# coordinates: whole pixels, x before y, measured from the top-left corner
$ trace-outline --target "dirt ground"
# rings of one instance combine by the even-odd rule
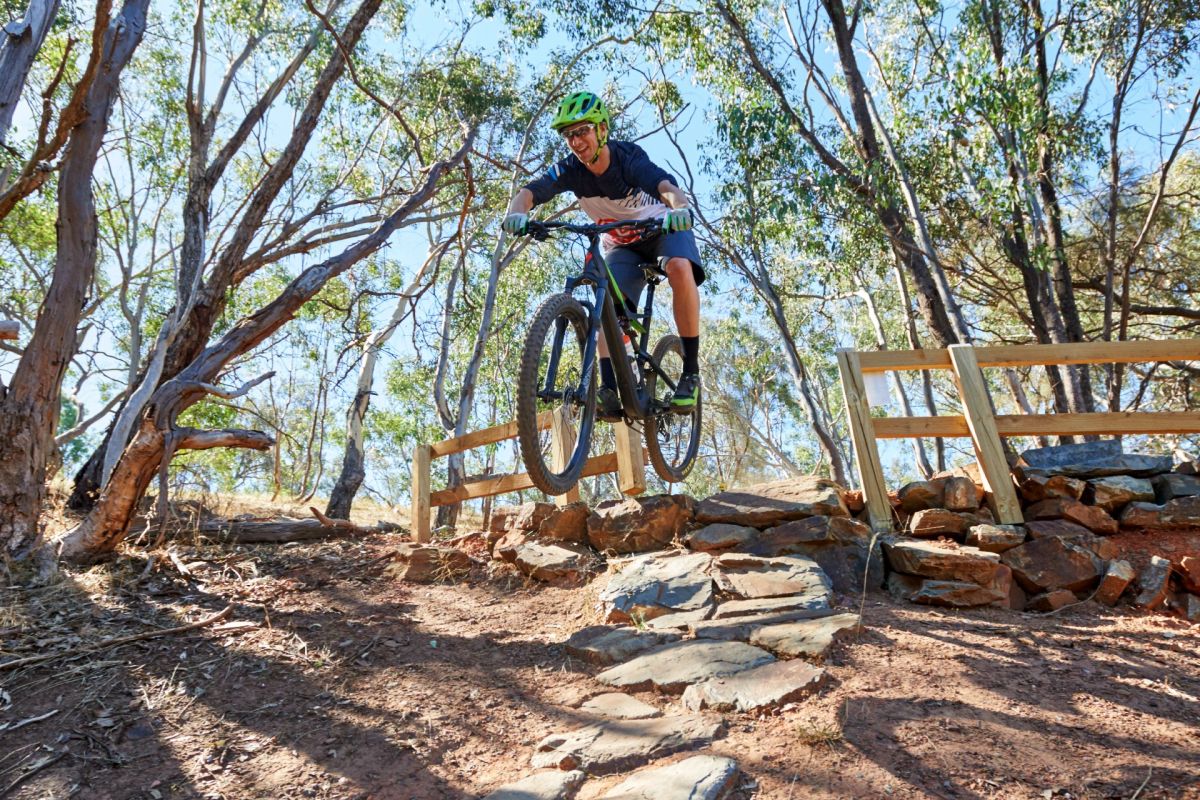
[[[598,621],[594,584],[576,589],[546,587],[481,568],[466,581],[432,587],[399,583],[388,555],[401,536],[374,534],[364,539],[263,547],[175,546],[179,566],[162,552],[127,551],[119,559],[39,589],[0,588],[0,662],[43,654],[59,655],[48,663],[0,671],[0,797],[163,800],[173,798],[339,798],[415,800],[476,797],[529,773],[533,746],[546,734],[579,726],[578,703],[603,689],[591,678],[599,669],[566,656],[560,644],[576,629]],[[864,632],[836,649],[827,663],[834,679],[820,695],[761,718],[727,713],[725,734],[707,751],[736,758],[743,771],[736,798],[1200,798],[1200,627],[1176,618],[1082,604],[1045,617],[997,610],[947,611],[902,604],[879,592],[862,601]],[[153,631],[203,619],[231,605],[231,615],[215,625],[84,652],[100,640]],[[593,799],[620,778],[588,780],[579,796]],[[678,705],[678,698],[646,693],[638,697],[665,708]]]

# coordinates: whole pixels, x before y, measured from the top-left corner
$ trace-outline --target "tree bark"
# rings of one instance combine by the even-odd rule
[[[22,20],[10,23],[4,27],[0,44],[0,144],[7,143],[7,134],[30,69],[58,12],[61,0],[31,0]]]
[[[246,277],[237,270],[267,213],[307,147],[328,98],[346,66],[345,52],[353,51],[382,0],[364,0],[339,37],[342,47],[334,47],[286,144],[246,205],[246,210],[207,281],[201,280],[211,194],[233,158],[319,41],[317,24],[308,40],[251,109],[211,163],[206,163],[225,93],[233,78],[240,60],[230,66],[212,107],[203,113],[203,76],[195,78],[200,86],[189,85],[189,125],[191,136],[188,195],[184,205],[184,233],[175,313],[179,318],[164,359],[161,376],[152,384],[155,388],[172,379],[204,349],[237,281]],[[114,428],[110,427],[104,440],[77,474],[69,505],[78,510],[89,510],[101,491],[106,450],[122,451],[124,445],[119,440],[110,444]],[[202,54],[203,18],[202,6],[197,16],[195,47]],[[198,73],[205,72],[198,54],[192,68]]]
[[[77,324],[94,276],[97,244],[97,226],[91,178],[113,103],[119,89],[120,75],[143,36],[149,0],[127,0],[120,13],[108,26],[103,36],[99,69],[86,94],[86,118],[71,131],[63,161],[58,192],[57,248],[52,280],[29,343],[0,402],[0,548],[10,559],[26,560],[41,544],[38,522],[44,497],[47,460],[53,447],[63,377],[75,352]]]
[[[215,390],[214,383],[232,361],[256,348],[289,321],[324,285],[382,247],[404,220],[432,198],[445,174],[458,165],[474,144],[476,130],[470,130],[458,152],[428,169],[425,183],[370,234],[342,252],[300,273],[275,300],[237,323],[227,334],[197,355],[179,375],[160,386],[151,399],[142,422],[88,517],[63,539],[61,557],[82,562],[99,560],[114,549],[126,533],[133,513],[167,453],[167,436],[176,434],[173,429],[177,416]]]

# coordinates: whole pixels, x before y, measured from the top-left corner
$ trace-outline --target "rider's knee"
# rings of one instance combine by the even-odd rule
[[[694,274],[690,260],[680,257],[673,257],[667,261],[665,269],[666,273],[671,284],[673,285],[678,281],[685,281],[692,280],[694,283]]]

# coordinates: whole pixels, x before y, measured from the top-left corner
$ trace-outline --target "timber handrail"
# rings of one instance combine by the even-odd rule
[[[0,320],[0,340],[15,340],[19,338],[19,323],[15,321]]]
[[[431,463],[433,459],[515,438],[518,434],[516,422],[509,422],[428,444],[415,447],[412,463],[412,486],[411,527],[417,542],[428,542],[431,536],[430,513],[433,508],[473,499],[520,491],[534,487],[527,473],[475,477],[459,485],[437,491],[431,491]],[[615,452],[591,457],[584,463],[581,478],[617,471],[619,488],[624,494],[633,495],[643,493],[646,487],[644,466],[646,462],[646,453],[636,432],[623,423],[614,423],[617,446]],[[576,433],[560,411],[545,411],[537,417],[538,430],[551,429],[554,452],[564,459],[574,447]],[[560,506],[579,500],[579,491],[578,487],[553,499]]]
[[[1200,412],[1114,412],[1014,415],[995,415],[980,368],[1046,365],[1073,365],[1181,361],[1200,361],[1200,340],[1175,340],[984,346],[954,345],[946,349],[859,352],[847,349],[837,354],[858,470],[872,527],[878,530],[891,529],[891,514],[876,439],[971,437],[978,458],[985,487],[991,494],[995,516],[1000,523],[1021,524],[1023,517],[1000,441],[1001,437],[1044,435],[1135,434],[1200,433]],[[950,369],[961,394],[964,414],[927,417],[872,418],[865,388],[864,374],[927,369]]]

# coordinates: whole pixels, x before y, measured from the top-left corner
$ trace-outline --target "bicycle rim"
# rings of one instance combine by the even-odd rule
[[[665,406],[667,410],[653,412],[645,421],[644,434],[649,458],[657,474],[668,483],[680,483],[686,478],[695,460],[700,443],[702,412],[702,396],[698,394],[696,403],[688,414],[677,414],[668,409],[673,391],[652,371],[647,377],[647,392],[655,406]],[[683,357],[682,344],[678,336],[668,335],[658,340],[652,352],[653,358],[673,381],[677,382],[683,371]]]
[[[594,418],[595,400],[595,380],[589,380],[586,392],[581,389],[583,378],[582,368],[588,328],[588,315],[582,305],[570,295],[561,294],[548,297],[535,312],[523,346],[518,380],[517,407],[518,440],[526,471],[535,487],[552,496],[564,494],[575,487],[587,459]],[[542,422],[548,417],[553,418],[554,424]]]

